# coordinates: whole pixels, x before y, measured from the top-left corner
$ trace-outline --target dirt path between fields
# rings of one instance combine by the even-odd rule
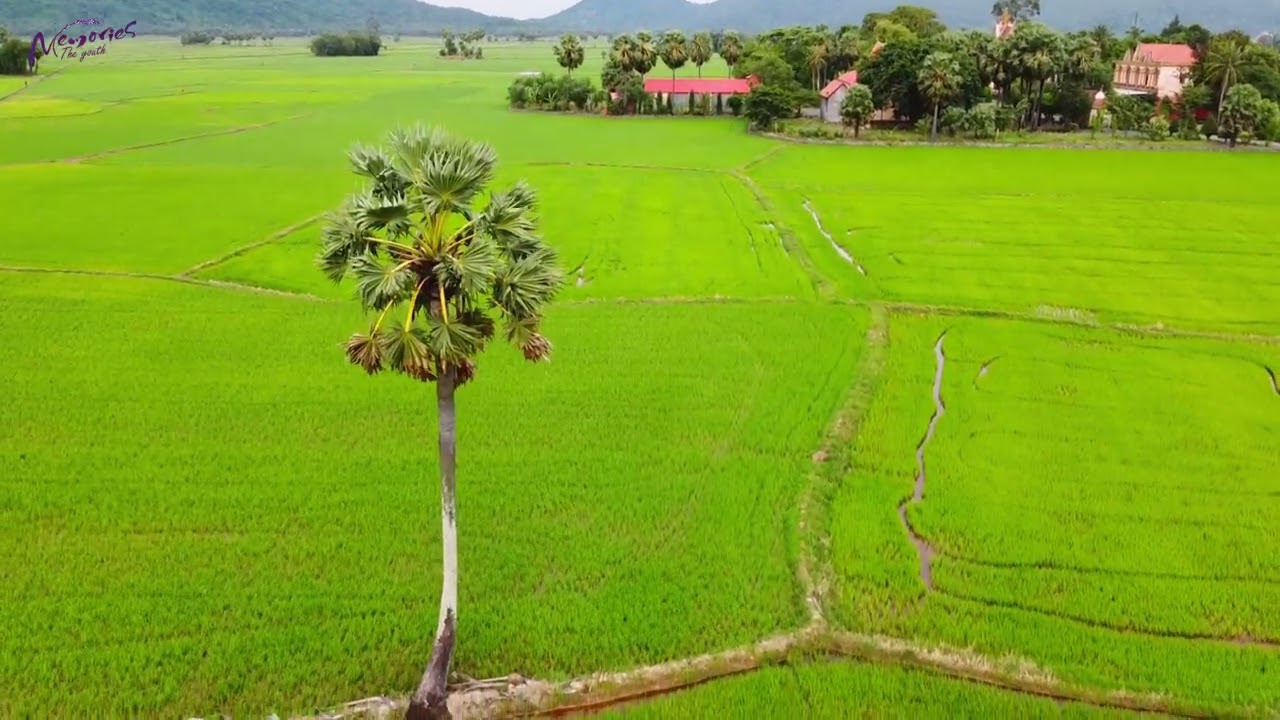
[[[153,142],[111,149],[75,156],[46,161],[51,163],[78,164],[84,162],[141,150],[167,146],[191,141],[215,137],[240,134],[269,127],[304,117],[306,115],[297,115],[256,124],[225,129]]]
[[[35,75],[22,86],[0,97],[0,103],[17,96],[38,85],[58,75],[65,68],[60,68],[44,75]]]
[[[926,489],[926,448],[935,435],[937,424],[946,410],[942,397],[942,384],[946,360],[944,348],[946,333],[944,331],[934,346],[936,361],[936,368],[932,391],[935,409],[931,417],[924,436],[918,445],[916,454],[918,471],[915,481],[913,495],[898,506],[898,514],[918,555],[920,566],[919,574],[923,583],[929,591],[935,590],[932,572],[933,562],[936,551],[926,539],[918,533],[910,521],[908,511],[909,507],[923,502]]]
[[[234,282],[196,278],[177,275],[121,271],[50,268],[0,265],[0,272],[40,274],[57,274],[132,279],[155,280],[255,294],[325,303],[332,303],[336,301],[309,294],[275,289]]]
[[[212,259],[196,265],[178,274],[178,277],[192,277],[200,272],[211,269],[254,250],[279,241],[296,232],[317,223],[324,217],[325,213],[320,213],[280,230],[266,238],[249,244]]]

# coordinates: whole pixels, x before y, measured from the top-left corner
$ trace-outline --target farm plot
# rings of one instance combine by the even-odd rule
[[[824,232],[864,269],[872,296],[888,301],[1034,313],[1063,313],[1106,321],[1273,334],[1280,328],[1280,317],[1268,310],[1280,304],[1280,259],[1269,240],[1274,222],[1274,158],[1216,153],[1145,153],[1137,163],[1133,153],[913,148],[838,148],[800,147],[777,154],[751,170],[754,177],[774,196],[787,221],[820,245]],[[1194,177],[1234,177],[1233,182],[1213,185],[1189,181]]]
[[[0,416],[0,601],[0,715],[201,715],[307,711],[412,687],[428,654],[438,582],[438,501],[431,389],[397,378],[370,379],[345,363],[338,344],[360,325],[354,306],[281,299],[162,281],[0,273],[6,312],[0,316],[0,363],[13,377]],[[768,305],[559,306],[547,323],[558,350],[553,365],[534,367],[499,347],[482,360],[479,381],[460,393],[460,528],[463,553],[459,670],[480,678],[514,671],[546,677],[629,666],[732,646],[802,624],[805,611],[794,577],[794,506],[812,454],[857,364],[867,319],[856,307]]]
[[[566,299],[729,297],[743,299],[813,297],[812,285],[755,199],[735,177],[718,174],[605,167],[563,167],[527,166],[503,169],[505,181],[526,180],[539,192],[544,233],[557,246],[571,283],[562,296]],[[200,274],[205,277],[338,297],[350,297],[349,290],[336,290],[314,267],[319,231],[312,227]]]
[[[838,615],[851,626],[978,648],[991,654],[1015,653],[1066,678],[1138,690],[1164,690],[1211,703],[1273,706],[1280,702],[1280,641],[1277,537],[1267,529],[1280,509],[1274,438],[1280,433],[1280,404],[1266,368],[1280,360],[1275,346],[1141,338],[1104,331],[1017,322],[901,317],[891,324],[890,356],[883,386],[855,447],[856,467],[836,501],[832,519],[833,559],[842,578]],[[924,482],[917,451],[937,408],[931,388],[938,373],[938,351],[946,358],[938,388],[943,410],[923,450]]]
[[[1026,695],[1012,694],[978,685],[899,668],[838,661],[820,662],[816,664],[767,668],[746,676],[733,678],[685,691],[645,704],[606,713],[602,717],[619,719],[776,717],[782,712],[809,719],[881,718],[886,717],[951,719],[963,708],[963,716],[997,718],[1110,718],[1131,717],[1127,713],[1108,711]]]

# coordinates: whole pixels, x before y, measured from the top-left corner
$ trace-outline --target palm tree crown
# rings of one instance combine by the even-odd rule
[[[358,146],[348,154],[353,170],[370,184],[326,217],[318,265],[335,283],[351,275],[364,310],[378,314],[369,331],[355,334],[345,345],[348,359],[373,375],[385,368],[431,383],[447,373],[458,386],[475,376],[475,358],[495,335],[495,316],[504,321],[505,337],[533,361],[550,359],[551,345],[540,332],[543,308],[565,283],[556,252],[539,236],[535,217],[536,195],[523,181],[501,192],[491,193],[483,209],[472,207],[494,176],[497,155],[490,146],[418,127],[391,132],[386,150]]]

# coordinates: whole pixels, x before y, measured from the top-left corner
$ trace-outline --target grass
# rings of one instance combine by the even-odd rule
[[[692,718],[763,717],[793,711],[807,718],[955,718],[959,712],[972,717],[1065,718],[1126,717],[1119,711],[1106,712],[1083,705],[1057,703],[1050,699],[1008,693],[911,670],[841,661],[819,662],[814,664],[788,667],[772,667],[678,693],[637,706],[604,713],[601,717],[633,720],[676,717]]]
[[[521,674],[556,679],[723,650],[804,626],[810,615],[795,571],[809,542],[832,567],[825,614],[835,627],[1032,663],[1075,687],[1154,694],[1233,715],[1280,710],[1275,537],[1277,398],[1265,368],[1280,369],[1274,170],[1264,154],[804,146],[748,135],[736,119],[609,118],[506,110],[504,90],[517,71],[554,69],[550,44],[492,44],[481,62],[442,60],[428,41],[391,42],[381,58],[311,58],[300,40],[264,47],[180,47],[174,39],[136,39],[42,79],[1,103],[0,182],[18,190],[0,200],[7,231],[0,239],[0,362],[9,376],[0,424],[0,716],[152,716],[310,712],[374,694],[404,695],[417,683],[434,628],[439,556],[431,389],[364,375],[344,363],[338,344],[362,325],[353,300],[314,269],[318,227],[304,224],[356,187],[343,155],[355,142],[378,142],[394,125],[423,120],[495,144],[502,184],[525,178],[540,192],[544,228],[573,279],[548,321],[556,362],[535,368],[496,348],[460,399],[461,633],[456,669],[477,678]],[[900,669],[798,659],[794,666],[770,669],[626,709],[626,715],[1033,716],[1095,712]],[[896,509],[913,492],[917,448],[933,410],[934,344],[945,330],[944,414],[927,449],[927,492],[907,512],[936,552],[930,589]],[[856,433],[828,427],[855,385]],[[820,526],[800,534],[798,500],[820,475],[809,517]],[[890,316],[882,345],[866,348],[871,315]],[[811,457],[827,438],[853,434],[822,466]],[[1218,339],[1159,336],[1113,325],[1217,334]],[[13,271],[13,267],[152,275],[146,278]],[[326,302],[252,294],[248,285],[319,296]],[[601,46],[590,46],[582,73],[598,78]]]

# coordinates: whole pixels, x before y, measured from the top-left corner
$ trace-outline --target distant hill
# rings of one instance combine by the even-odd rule
[[[745,32],[757,32],[782,26],[826,24],[833,27],[845,24],[858,24],[869,12],[886,11],[900,3],[893,0],[719,0],[705,5],[678,0],[583,0],[566,10],[533,23],[544,31],[579,31],[630,32],[641,28],[656,32],[671,28],[690,29],[735,29]],[[1079,0],[1043,0],[1043,21],[1061,29],[1079,29],[1104,24],[1121,31],[1132,25],[1136,14],[1141,27],[1156,32],[1178,13],[1186,24],[1197,22],[1217,30],[1235,27],[1254,32],[1280,28],[1280,0]],[[917,0],[900,4],[915,4],[933,8],[949,26],[964,28],[990,26],[990,0]]]
[[[482,28],[493,33],[535,32],[545,34],[592,31],[616,33],[647,29],[655,33],[670,29],[735,29],[745,32],[757,32],[781,26],[859,24],[866,13],[888,10],[903,0],[721,0],[699,5],[682,0],[584,0],[546,19],[523,21],[489,16],[468,10],[435,6],[413,0],[97,0],[92,4],[79,0],[0,0],[0,24],[22,33],[53,30],[78,17],[100,17],[109,24],[136,20],[141,33],[177,33],[192,29],[263,30],[295,33],[363,28],[368,18],[375,18],[384,32],[421,33]],[[1234,27],[1253,33],[1280,30],[1280,0],[1043,0],[1043,21],[1061,29],[1079,29],[1105,23],[1120,32],[1130,27],[1136,15],[1142,28],[1157,32],[1177,13],[1185,23],[1198,22],[1218,31]],[[915,4],[935,8],[945,23],[958,28],[989,27],[991,0],[913,0]]]
[[[384,32],[435,32],[447,28],[457,31],[479,29],[493,30],[517,26],[518,21],[490,16],[464,9],[438,7],[413,0],[94,0],[0,0],[0,23],[16,32],[33,33],[37,31],[50,32],[77,18],[92,17],[101,19],[107,24],[123,24],[136,20],[135,30],[140,33],[169,34],[198,29],[209,29],[294,32],[361,29],[372,16]]]

